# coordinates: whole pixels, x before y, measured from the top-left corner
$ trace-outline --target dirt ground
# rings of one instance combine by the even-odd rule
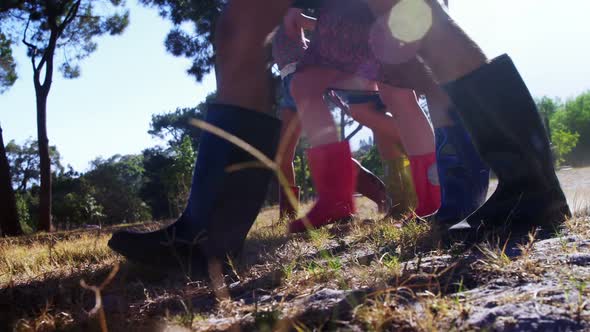
[[[278,330],[317,331],[321,330],[380,331],[492,330],[497,331],[590,330],[590,288],[587,281],[590,275],[590,167],[577,169],[561,169],[558,175],[571,207],[578,213],[555,238],[546,240],[533,238],[509,245],[488,241],[467,250],[439,247],[432,239],[433,233],[428,223],[417,221],[402,224],[394,220],[380,220],[373,203],[364,198],[357,199],[359,214],[352,223],[295,236],[285,234],[285,223],[277,220],[277,207],[263,210],[249,236],[243,256],[235,275],[221,288],[211,287],[206,279],[193,279],[184,273],[148,270],[127,262],[109,250],[106,244],[112,230],[73,232],[0,240],[0,331],[89,331],[102,331],[100,315],[91,310],[97,301],[93,293],[79,286],[82,279],[99,286],[116,264],[120,263],[120,270],[102,293],[101,301],[106,315],[104,322],[109,331],[265,331]],[[497,184],[493,180],[490,194]]]
[[[559,171],[558,174],[562,187],[565,192],[571,208],[575,211],[587,210],[590,206],[590,167],[586,167],[584,168],[565,168]]]
[[[557,174],[561,184],[562,188],[565,193],[572,212],[578,212],[587,211],[590,207],[590,167],[578,168],[573,168],[567,167],[559,170]],[[490,187],[489,194],[490,196],[495,189],[497,184],[497,180],[492,180]]]

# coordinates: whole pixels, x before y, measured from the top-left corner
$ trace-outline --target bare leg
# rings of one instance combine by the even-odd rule
[[[374,137],[375,142],[380,156],[383,161],[398,159],[404,154],[400,139],[399,134],[395,135],[398,139],[392,139],[393,135],[385,135],[381,133],[373,131]],[[397,128],[395,128],[391,131],[397,132]]]
[[[310,66],[306,68],[301,72],[296,73],[292,81],[291,88],[292,95],[296,101],[303,130],[306,134],[312,147],[337,142],[339,140],[336,126],[324,98],[324,94],[328,88],[345,86],[352,89],[366,89],[370,82],[339,71],[327,68]]]
[[[415,94],[412,90],[396,88],[385,84],[379,84],[379,89],[382,100],[394,114],[405,150],[410,155],[422,155],[434,152],[434,137],[432,129],[422,109],[418,105]]]
[[[248,156],[229,143],[205,132],[202,136],[190,193],[186,208],[179,219],[164,228],[150,232],[136,232],[125,230],[115,232],[109,242],[109,246],[130,260],[158,267],[176,265],[206,271],[208,267],[213,280],[218,281],[221,275],[223,259],[239,252],[250,228],[265,198],[268,184],[272,176],[271,171],[252,168],[246,168],[231,173],[226,171],[230,163],[246,163],[255,161],[253,157]],[[207,122],[241,138],[270,158],[276,153],[275,141],[281,124],[275,119],[259,112],[271,112],[271,94],[269,77],[265,71],[265,41],[267,36],[280,21],[290,4],[288,0],[267,1],[263,0],[231,0],[218,21],[215,41],[218,93],[217,103],[208,105]],[[265,15],[259,15],[261,7],[265,9]],[[223,206],[214,203],[224,201]]]
[[[281,112],[282,123],[280,149],[279,151],[280,155],[280,167],[282,172],[291,187],[296,185],[293,161],[297,144],[301,134],[301,125],[297,113],[289,109],[283,109]]]
[[[407,13],[403,11],[413,6],[399,5],[400,0],[368,0],[369,5],[373,8],[375,14],[381,16],[381,21],[389,23],[390,33],[393,40],[392,46],[401,42],[406,47],[388,50],[393,54],[402,53],[410,60],[413,51],[424,60],[431,69],[438,82],[442,84],[455,80],[471,72],[487,62],[487,58],[477,45],[450,17],[438,0],[426,0],[427,6],[422,7],[423,13],[418,17],[424,20],[420,22],[414,21],[415,26],[400,25],[400,21],[395,18],[416,13]],[[427,26],[424,36],[416,35],[411,39],[401,40],[403,32],[400,36],[400,30],[412,31],[412,29],[420,29]],[[422,1],[415,1],[414,4],[421,7]],[[412,10],[418,8],[414,6]],[[417,43],[418,47],[414,47]]]
[[[331,72],[322,68],[310,67],[301,72],[295,74],[291,84],[291,93],[296,102],[303,129],[312,147],[333,143],[339,141],[336,127],[327,105],[324,100],[324,92],[329,86],[331,82],[337,80],[339,73],[335,72]]]
[[[409,158],[414,185],[418,200],[418,205],[415,211],[417,215],[422,216],[428,215],[434,213],[440,205],[440,189],[436,172],[436,166],[434,132],[422,109],[418,105],[415,94],[412,90],[395,88],[389,85],[379,84],[381,99],[394,114],[398,127],[405,150]]]
[[[417,54],[427,63],[438,82],[442,84],[455,80],[464,76],[488,62],[487,58],[481,49],[453,20],[442,6],[437,0],[430,0],[433,16],[432,28],[422,41],[421,48]],[[441,50],[445,51],[441,55]]]
[[[318,196],[316,203],[306,216],[289,223],[289,231],[293,233],[298,232],[303,232],[310,228],[317,228],[341,220],[348,220],[355,211],[353,193],[357,184],[357,168],[353,162],[348,142],[339,142],[337,130],[324,98],[325,90],[334,83],[347,79],[350,75],[330,69],[317,67],[307,67],[302,71],[296,74],[291,83],[291,92],[296,102],[303,128],[312,146],[308,151],[308,157],[311,173]]]
[[[374,104],[358,104],[354,105],[350,105],[349,111],[351,115],[356,121],[373,130],[375,137],[389,137],[389,143],[393,144],[397,143],[401,144],[401,139],[397,128],[396,119],[392,116],[382,112],[377,111],[373,105]]]

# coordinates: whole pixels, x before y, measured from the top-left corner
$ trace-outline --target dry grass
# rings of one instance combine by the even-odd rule
[[[115,262],[116,256],[106,245],[111,234],[85,234],[71,240],[65,241],[56,240],[44,243],[26,242],[15,244],[0,243],[0,287],[4,287],[9,284],[18,284],[33,280],[39,280],[49,275],[60,274],[66,274],[99,266],[109,266]]]
[[[193,280],[184,275],[155,277],[147,271],[124,268],[102,295],[110,299],[114,298],[123,303],[118,312],[109,307],[106,314],[110,330],[127,330],[141,322],[147,324],[155,319],[158,323],[145,328],[186,328],[196,330],[224,330],[242,326],[246,330],[272,330],[280,327],[299,331],[353,327],[371,331],[393,330],[428,331],[459,329],[473,311],[471,299],[462,295],[464,290],[500,276],[530,281],[539,280],[553,266],[535,254],[535,234],[518,244],[520,255],[510,256],[504,243],[488,241],[473,249],[473,259],[458,273],[452,272],[466,255],[449,255],[448,249],[438,247],[429,223],[421,220],[400,221],[380,219],[367,199],[360,199],[361,215],[350,224],[333,226],[301,235],[286,235],[286,222],[277,220],[277,208],[264,209],[248,237],[244,253],[235,267],[239,282],[221,292],[213,292],[205,280]],[[35,294],[34,287],[45,287],[43,280],[73,277],[76,281],[63,286],[65,294],[69,292],[85,294],[85,301],[65,304],[43,298],[26,298],[37,306],[12,318],[10,327],[23,331],[59,330],[65,327],[85,330],[89,315],[85,312],[94,306],[93,295],[79,288],[79,273],[92,277],[92,271],[107,271],[120,259],[106,247],[109,235],[87,232],[77,235],[26,241],[0,241],[0,295],[10,300],[9,292],[1,292],[19,286],[21,290],[32,287],[28,292]],[[347,310],[328,313],[314,307],[298,303],[325,289],[343,292],[358,291],[365,295],[355,301],[343,301]],[[567,221],[563,236],[590,237],[590,227],[587,219],[580,217]],[[578,297],[589,293],[580,275],[563,276],[563,289]],[[587,305],[584,296],[570,304],[572,316],[585,317]],[[563,253],[574,253],[578,250],[564,240]],[[532,299],[528,293],[521,298],[507,296],[505,301],[523,301]]]

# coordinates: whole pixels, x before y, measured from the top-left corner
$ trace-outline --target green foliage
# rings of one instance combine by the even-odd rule
[[[154,114],[150,123],[150,128],[147,132],[151,135],[163,139],[167,139],[169,146],[174,147],[180,146],[186,137],[191,139],[193,150],[197,150],[201,133],[200,129],[190,124],[190,119],[204,119],[207,111],[207,103],[211,101],[216,97],[216,92],[208,94],[205,101],[192,108],[178,108],[174,111],[161,114]]]
[[[98,1],[94,0],[42,1],[13,0],[0,8],[0,12],[8,13],[0,21],[0,30],[11,30],[15,35],[24,36],[23,41],[28,49],[28,55],[33,58],[33,66],[40,70],[44,65],[53,66],[54,55],[59,54],[57,66],[66,78],[77,78],[80,74],[79,61],[89,55],[96,50],[97,45],[94,39],[105,34],[114,35],[121,34],[129,23],[129,11],[121,9],[125,2],[113,0],[109,1],[105,0]]]
[[[0,30],[0,95],[13,85],[17,78],[16,69],[16,64],[12,54],[11,46],[11,42]]]
[[[537,99],[535,101],[536,103],[540,114],[545,118],[551,118],[552,115],[558,110],[560,103],[561,102],[557,99],[552,99],[546,96],[541,97],[543,98]]]
[[[157,148],[147,149],[143,151],[143,165],[144,169],[143,182],[140,192],[140,197],[150,207],[152,216],[156,219],[164,219],[177,217],[181,213],[185,206],[190,190],[193,169],[196,157],[196,153],[192,146],[191,141],[189,137],[185,137],[179,145],[167,149]]]
[[[302,137],[297,147],[296,148],[294,160],[293,162],[295,174],[295,178],[297,185],[301,187],[300,194],[301,200],[305,201],[311,198],[314,192],[313,184],[309,167],[306,154],[306,150],[309,148],[309,144],[306,138]]]
[[[104,218],[104,207],[98,203],[94,195],[95,190],[88,182],[85,177],[81,176],[71,169],[67,172],[63,173],[55,178],[53,182],[53,213],[54,221],[59,224],[66,225],[100,224]]]
[[[174,26],[166,38],[165,45],[168,52],[176,56],[181,56],[192,59],[192,65],[187,71],[190,75],[194,76],[197,81],[201,81],[205,75],[212,69],[214,64],[213,33],[216,21],[226,0],[210,0],[188,1],[162,0],[140,0],[141,4],[157,8],[161,16],[170,20]],[[186,26],[192,27],[192,33],[187,32]]]
[[[571,152],[576,146],[578,142],[580,135],[577,133],[573,133],[569,131],[561,130],[555,130],[552,135],[554,149],[556,156],[556,161],[557,165],[563,164],[565,160],[565,156]]]
[[[116,155],[108,159],[98,158],[92,162],[91,170],[84,175],[84,177],[92,188],[92,195],[96,200],[96,204],[102,206],[104,210],[99,212],[105,215],[105,222],[111,224],[115,223],[128,222],[145,221],[150,219],[151,216],[148,205],[142,201],[139,195],[143,182],[143,174],[144,172],[142,156],[132,155],[120,156],[122,155]]]
[[[192,145],[196,150],[198,147],[201,130],[196,127],[191,125],[189,121],[194,118],[199,119],[203,119],[204,115],[197,110],[197,108],[179,108],[172,112],[161,114],[156,114],[152,115],[152,119],[150,125],[149,134],[163,139],[168,138],[168,144],[173,147],[181,145],[183,141],[187,138],[192,141]]]
[[[191,144],[191,140],[187,136],[179,146],[173,148],[173,157],[172,162],[168,167],[163,170],[163,183],[167,194],[167,198],[172,210],[173,216],[178,216],[184,208],[189,195],[192,178],[193,168],[195,162],[196,156]]]
[[[28,139],[21,145],[17,144],[14,140],[10,141],[6,147],[7,158],[10,164],[13,186],[17,192],[22,192],[34,185],[38,184],[40,179],[40,161],[37,140]],[[63,173],[64,169],[60,162],[61,158],[59,152],[55,146],[50,146],[49,149],[52,162],[53,174]]]
[[[31,214],[31,210],[34,203],[33,199],[29,193],[17,193],[15,194],[17,210],[20,224],[22,229],[25,234],[30,234],[34,232],[37,226],[34,224],[33,217]]]
[[[590,92],[585,92],[574,98],[570,99],[563,103],[558,100],[551,100],[545,97],[537,101],[540,112],[549,116],[549,120],[551,131],[551,136],[558,161],[570,163],[574,166],[588,164],[590,161]]]
[[[174,216],[171,205],[168,200],[169,195],[166,190],[166,185],[164,181],[164,176],[165,170],[169,168],[174,163],[174,158],[171,153],[170,149],[165,149],[158,147],[147,149],[142,152],[143,157],[144,177],[143,183],[140,192],[141,199],[150,207],[153,218],[158,220],[170,218]]]
[[[371,146],[367,152],[359,157],[359,160],[363,166],[372,172],[379,177],[383,177],[384,172],[383,169],[383,164],[380,156],[376,146]]]

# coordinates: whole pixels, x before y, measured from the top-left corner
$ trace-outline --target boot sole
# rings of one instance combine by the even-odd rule
[[[542,204],[547,199],[539,200],[538,207],[553,205],[548,209],[532,211],[519,211],[519,203],[507,205],[507,202],[501,207],[497,209],[504,213],[497,213],[495,217],[490,217],[486,218],[490,222],[481,221],[477,223],[472,220],[467,222],[468,218],[465,221],[464,227],[455,227],[460,224],[455,225],[448,230],[448,239],[450,242],[476,243],[490,235],[497,235],[501,237],[505,237],[509,235],[517,236],[522,235],[526,235],[533,230],[540,228],[544,237],[549,237],[557,233],[565,221],[571,217],[571,213],[565,199],[560,199],[548,204]],[[529,198],[529,206],[533,200]],[[501,219],[505,221],[501,223],[497,222]]]

